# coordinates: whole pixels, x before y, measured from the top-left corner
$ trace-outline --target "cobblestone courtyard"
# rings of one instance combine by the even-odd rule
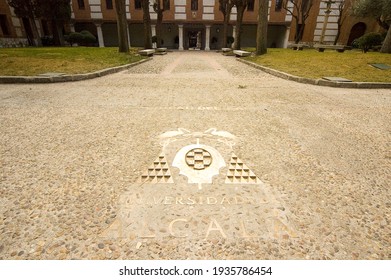
[[[87,81],[51,84],[0,85],[0,160],[1,164],[0,191],[0,259],[391,259],[391,91],[384,89],[339,89],[301,84],[273,77],[239,62],[234,58],[211,52],[173,52],[119,73]],[[194,169],[207,169],[216,162],[217,149],[221,154],[220,173],[236,181],[238,172],[247,173],[257,185],[243,185],[240,179],[233,189],[217,176],[211,184],[191,184],[173,163],[180,146],[168,149],[155,165],[155,175],[169,169],[175,183],[153,184],[138,183],[141,176],[162,152],[161,135],[176,136],[184,132],[184,146],[200,140],[214,150],[196,148],[186,155],[186,164],[203,155],[203,166],[191,163]],[[114,234],[124,216],[122,198],[129,193],[131,197],[151,199],[131,205],[124,234]],[[222,201],[227,198],[254,198],[259,204]],[[206,132],[219,138],[215,142]],[[275,213],[279,217],[268,218],[270,213]],[[236,139],[232,143],[221,139]],[[205,199],[202,203],[192,197]]]

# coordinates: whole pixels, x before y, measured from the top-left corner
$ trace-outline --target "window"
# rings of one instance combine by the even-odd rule
[[[79,9],[85,9],[85,7],[84,0],[78,0],[78,5]]]
[[[112,9],[113,9],[113,1],[111,0],[106,0],[106,9],[109,9],[107,10]]]
[[[164,10],[170,10],[170,0],[163,0],[163,4]]]
[[[141,0],[135,0],[135,9],[142,9]]]
[[[194,11],[198,11],[198,0],[191,0],[191,10]]]
[[[0,15],[0,28],[2,32],[2,33],[4,36],[8,36],[10,35],[10,31],[8,27],[8,26],[7,16],[5,15]]]
[[[275,5],[275,11],[281,11],[282,7],[282,4],[283,0],[276,0]]]
[[[254,11],[254,0],[248,0],[247,5],[247,11]]]

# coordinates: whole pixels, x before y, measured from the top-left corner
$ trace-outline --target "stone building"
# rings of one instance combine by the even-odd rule
[[[218,0],[171,0],[164,13],[163,26],[163,47],[182,50],[200,47],[202,50],[218,49],[222,47],[223,14],[221,13]],[[70,0],[72,12],[70,24],[64,28],[65,32],[88,30],[97,36],[99,46],[117,46],[118,42],[114,0]],[[337,23],[339,16],[338,7],[341,0],[330,1],[314,0],[314,4],[305,25],[302,41],[310,44],[320,42],[330,44],[334,42],[338,27]],[[12,8],[8,5],[6,0],[0,0],[0,46],[9,46],[30,45],[32,39],[31,28],[28,20],[16,17]],[[291,14],[282,7],[282,0],[269,0],[269,16],[268,43],[269,47],[286,47],[290,41],[294,41],[295,31],[295,25]],[[350,44],[352,40],[370,31],[379,31],[379,27],[374,20],[358,18],[348,15],[342,26],[341,35],[338,42],[342,44]],[[141,0],[126,0],[127,17],[129,25],[129,38],[131,46],[143,46],[143,13],[141,7]],[[255,45],[258,5],[258,1],[250,0],[244,15],[242,39],[242,47],[251,47]],[[36,22],[41,36],[50,35],[50,29],[47,22],[37,19]],[[229,34],[234,34],[237,12],[235,6],[232,11]],[[154,34],[157,15],[153,10],[152,4],[154,0],[150,0],[150,10],[152,22],[152,34]],[[293,4],[289,3],[288,8],[292,9]],[[349,2],[354,0],[345,0]]]

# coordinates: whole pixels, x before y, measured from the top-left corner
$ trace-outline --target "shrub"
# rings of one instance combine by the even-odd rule
[[[365,54],[369,49],[373,48],[373,47],[381,44],[383,40],[382,35],[379,33],[367,33],[356,40],[357,45]]]
[[[43,36],[42,38],[41,36],[42,45],[45,46],[52,46],[54,45],[54,41],[52,36]]]
[[[231,46],[234,42],[235,40],[233,36],[227,36],[227,42],[228,46]]]
[[[79,33],[83,36],[82,40],[82,44],[87,45],[92,45],[96,43],[96,37],[90,32],[86,30],[84,30]]]
[[[79,33],[80,32],[72,32],[65,36],[65,40],[70,43],[71,47],[74,43],[75,44],[86,46],[90,46],[95,44],[96,42],[96,37],[90,32],[86,30],[84,30]]]
[[[158,40],[157,36],[152,36],[152,40],[151,38],[152,43],[157,43],[158,41]],[[164,44],[164,40],[162,39],[160,39],[160,45],[163,45]]]
[[[351,46],[353,48],[358,49],[359,48],[358,39],[356,39],[352,41]]]
[[[74,44],[80,44],[83,40],[83,35],[80,33],[76,32],[72,32],[65,36],[65,40],[72,46]]]

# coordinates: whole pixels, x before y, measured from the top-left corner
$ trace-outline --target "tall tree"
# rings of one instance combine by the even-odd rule
[[[157,13],[156,32],[156,36],[157,40],[156,44],[157,48],[160,48],[161,46],[162,31],[163,13],[168,9],[170,4],[170,0],[154,0],[153,8],[156,13]]]
[[[351,7],[351,1],[347,0],[340,0],[340,1],[338,5],[338,10],[337,29],[337,33],[334,41],[334,45],[336,45],[338,42],[339,38],[341,34],[341,30],[344,23],[347,17],[350,13]]]
[[[151,25],[151,21],[149,7],[149,0],[141,0],[141,4],[143,12],[143,16],[144,32],[144,48],[147,49],[151,49],[152,47],[152,40]]]
[[[234,5],[234,1],[232,0],[219,0],[220,8],[221,13],[222,11],[223,17],[223,36],[222,47],[227,47],[228,28],[230,19],[231,12]]]
[[[364,17],[369,17],[373,18],[377,20],[378,24],[386,30],[388,30],[380,52],[385,53],[391,53],[391,30],[390,26],[391,22],[391,0],[356,0],[353,5],[353,14],[357,16]]]
[[[123,53],[127,53],[129,51],[128,32],[128,25],[126,15],[126,9],[125,0],[116,0],[115,3],[116,12],[117,16],[117,27],[118,31],[119,47],[119,52]]]
[[[247,7],[248,1],[246,0],[233,0],[235,7],[236,5],[237,11],[237,17],[235,35],[234,48],[235,50],[239,50],[241,47],[241,43],[242,25],[244,13]]]
[[[269,0],[259,0],[258,19],[257,29],[256,42],[256,54],[259,55],[266,54],[267,52],[267,38],[268,20]]]
[[[42,43],[35,20],[37,18],[36,16],[37,8],[37,4],[35,0],[7,0],[8,4],[15,9],[14,10],[14,11],[17,16],[21,18],[27,18],[29,21],[33,37],[32,40],[33,45],[38,46],[42,46]]]
[[[382,46],[382,47],[380,51],[382,53],[391,53],[391,28],[389,28],[387,32],[387,34]]]
[[[282,6],[295,20],[295,37],[294,39],[295,43],[299,43],[302,39],[304,32],[306,21],[308,18],[312,7],[314,3],[314,0],[282,0]],[[293,5],[289,5],[290,2]]]
[[[353,4],[353,15],[360,17],[370,17],[375,19],[381,27],[387,30],[389,28],[391,20],[391,0],[355,0]]]
[[[63,30],[65,22],[69,21],[71,17],[71,9],[69,0],[35,0],[37,3],[37,16],[45,19],[51,22],[52,28],[53,38],[56,45],[64,45],[65,42],[64,37]]]

